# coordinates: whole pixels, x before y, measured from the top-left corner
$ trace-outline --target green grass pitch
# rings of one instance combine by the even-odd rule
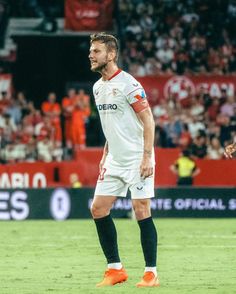
[[[56,293],[66,294],[95,293],[157,293],[190,294],[194,293],[205,294],[211,293],[226,294],[236,293],[236,219],[161,219],[155,220],[158,230],[159,239],[158,260],[158,267],[162,287],[149,289],[137,289],[135,285],[142,275],[144,264],[139,239],[139,230],[135,221],[129,220],[115,220],[119,239],[120,255],[129,275],[129,280],[125,283],[108,288],[96,289],[95,284],[101,280],[106,265],[99,245],[94,225],[92,220],[77,220],[61,222],[49,221],[0,222],[0,294],[33,294]]]

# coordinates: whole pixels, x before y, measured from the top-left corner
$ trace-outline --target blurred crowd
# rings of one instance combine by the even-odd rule
[[[235,32],[236,18],[236,0],[167,0],[119,0],[121,35],[123,36],[122,45],[122,57],[124,68],[132,74],[139,76],[166,73],[170,74],[173,73],[181,74],[192,73],[208,73],[221,74],[236,73],[236,36]]]
[[[236,100],[235,95],[229,94],[226,88],[222,86],[220,96],[219,98],[210,94],[206,88],[202,87],[196,95],[189,95],[186,99],[178,101],[174,96],[169,95],[168,99],[164,99],[152,108],[156,125],[155,146],[174,148],[172,147],[178,147],[184,150],[188,150],[193,158],[198,158],[219,159],[223,158],[224,151],[224,147],[236,140]]]
[[[236,74],[236,0],[129,0],[118,0],[121,43],[121,54],[122,68],[135,76],[157,75],[164,74],[214,74],[218,75],[231,74]],[[86,146],[86,133],[88,122],[95,118],[91,116],[90,96],[82,89],[69,88],[65,97],[58,98],[55,92],[50,92],[40,108],[35,107],[34,102],[28,100],[23,92],[19,92],[12,96],[4,92],[0,93],[0,163],[38,160],[47,162],[73,158],[73,152]],[[173,148],[177,147],[190,153],[193,158],[221,159],[226,145],[236,140],[236,97],[225,88],[221,88],[220,96],[215,96],[202,86],[196,95],[189,94],[187,98],[179,101],[171,93],[167,99],[152,99],[152,95],[158,95],[154,89],[150,89],[150,101],[155,100],[151,105],[156,125],[155,134],[155,146],[167,148]],[[23,0],[17,1],[10,0],[12,7],[11,16],[38,17],[46,18],[63,16],[63,0]],[[96,133],[95,126],[99,126],[97,112],[95,122],[89,132]],[[5,60],[0,60],[0,74],[1,72],[1,63]]]
[[[42,104],[40,109],[37,109],[32,101],[28,101],[23,92],[17,93],[16,97],[12,97],[3,92],[0,102],[0,144],[1,148],[0,157],[1,163],[38,160],[48,162],[53,161],[60,161],[66,159],[72,159],[74,150],[81,149],[86,146],[87,129],[86,126],[89,120],[91,113],[90,96],[82,89],[76,91],[73,87],[67,91],[67,95],[61,99],[61,103],[57,102],[57,95],[53,92],[48,93],[48,97]],[[157,104],[151,104],[156,126],[155,131],[155,146],[166,148],[178,148],[189,151],[192,158],[198,158],[219,159],[224,158],[224,146],[236,140],[236,100],[234,95],[228,93],[226,88],[221,87],[221,97],[215,97],[210,94],[206,88],[202,87],[196,95],[189,95],[186,99],[178,100],[171,93],[167,99],[161,99]]]
[[[38,160],[46,162],[54,161],[59,161],[72,158],[74,150],[78,148],[84,148],[86,144],[86,123],[90,114],[90,98],[82,89],[77,91],[71,87],[61,103],[57,103],[57,95],[53,92],[48,93],[47,101],[42,102],[41,109],[37,109],[32,101],[28,101],[23,92],[17,93],[15,98],[5,92],[1,92],[0,109],[0,144],[1,148],[0,155],[0,159],[1,163],[27,161],[32,162]]]

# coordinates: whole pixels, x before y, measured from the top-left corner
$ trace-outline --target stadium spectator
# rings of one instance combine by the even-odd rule
[[[1,142],[2,140],[2,145],[3,147],[9,144],[13,143],[15,137],[14,137],[17,131],[17,127],[14,122],[12,118],[11,118],[9,114],[4,114],[1,120],[0,121],[0,126],[2,130],[2,137]]]
[[[185,122],[183,125],[182,131],[179,138],[178,146],[183,150],[187,149],[191,144],[192,140],[191,135],[189,131],[188,126]]]
[[[28,102],[24,93],[25,92],[19,91],[21,92],[17,92],[16,97],[16,102],[20,108],[21,109],[22,119],[27,113],[28,115]]]
[[[235,96],[228,96],[227,99],[220,108],[220,112],[223,116],[224,115],[231,117],[233,116],[235,112],[236,106]]]
[[[203,133],[198,133],[200,134],[196,137],[195,137],[191,146],[191,155],[193,159],[201,158],[202,159],[206,157],[207,153],[206,135]]]
[[[30,137],[29,137],[26,145],[25,156],[25,161],[30,162],[35,162],[38,158],[36,146],[36,140],[34,136]]]
[[[211,138],[209,144],[207,148],[207,158],[210,159],[221,159],[223,158],[224,150],[222,147],[218,138],[214,136],[214,137]]]
[[[9,114],[10,116],[13,120],[16,125],[17,125],[21,122],[22,116],[22,114],[20,106],[18,105],[16,100],[12,98],[10,98],[9,101],[9,103],[6,110],[5,109],[5,113]]]
[[[62,103],[62,111],[64,118],[64,137],[66,145],[66,147],[68,150],[68,152],[72,154],[72,115],[74,108],[75,103],[77,94],[76,91],[77,90],[73,88],[69,88],[67,92],[67,96],[63,98]]]
[[[0,114],[6,113],[5,112],[7,109],[10,103],[11,96],[7,92],[3,91],[2,93],[1,91],[0,107]]]
[[[90,107],[90,97],[84,93],[86,92],[83,89],[79,90],[74,104],[74,108],[72,114],[72,139],[73,145],[75,149],[79,148],[84,148],[86,145],[86,122],[91,112]]]
[[[224,146],[230,144],[231,140],[231,135],[232,127],[230,122],[230,118],[227,116],[219,115],[217,118],[217,123],[219,123],[220,127],[220,141],[222,146]]]
[[[201,100],[195,97],[192,97],[192,99],[190,109],[190,115],[196,117],[202,117],[203,114],[205,110],[203,104],[199,101]]]
[[[191,136],[193,139],[196,138],[199,133],[199,131],[205,131],[206,129],[206,127],[203,121],[203,119],[202,117],[192,116],[194,117],[189,117],[188,119],[189,123],[188,124],[189,131],[191,135]]]
[[[50,140],[49,136],[45,135],[45,137],[41,137],[43,138],[37,142],[37,146],[38,160],[46,162],[51,162],[53,159],[53,151],[54,145],[53,147],[53,142],[54,141]]]
[[[213,98],[212,101],[211,105],[208,107],[207,111],[207,115],[210,121],[216,121],[217,115],[219,114],[220,108],[220,102],[218,98]]]
[[[164,130],[166,134],[166,147],[172,148],[178,146],[179,137],[180,137],[182,130],[182,124],[179,117],[177,116],[170,116],[169,120],[164,124]]]
[[[56,100],[57,98],[55,93],[54,92],[50,92],[48,95],[48,100],[42,103],[42,111],[44,115],[50,119],[51,124],[55,129],[55,141],[57,146],[61,146],[62,142],[62,137],[61,122],[60,118],[61,112],[61,108],[60,104],[56,102]]]

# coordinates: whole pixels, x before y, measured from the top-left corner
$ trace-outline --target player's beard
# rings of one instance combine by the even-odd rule
[[[99,64],[97,64],[99,65],[95,68],[90,69],[94,72],[97,72],[102,73],[103,70],[106,69],[107,65],[108,65],[108,61],[107,60],[103,62]]]

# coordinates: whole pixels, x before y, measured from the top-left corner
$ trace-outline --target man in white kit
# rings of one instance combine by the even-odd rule
[[[96,105],[100,116],[102,127],[106,140],[102,158],[99,166],[100,171],[91,208],[91,212],[97,228],[99,240],[108,264],[103,280],[97,286],[111,286],[126,281],[128,277],[119,257],[116,228],[110,215],[111,208],[117,197],[126,197],[127,191],[130,188],[133,208],[140,228],[141,243],[145,261],[145,268],[143,277],[136,287],[148,287],[159,286],[156,266],[157,244],[157,232],[151,216],[150,207],[150,198],[154,197],[154,167],[155,163],[154,156],[154,120],[143,88],[140,83],[129,74],[119,69],[117,65],[118,53],[118,41],[114,36],[103,33],[99,33],[91,36],[89,57],[92,71],[98,72],[103,76],[94,84],[93,91]]]

